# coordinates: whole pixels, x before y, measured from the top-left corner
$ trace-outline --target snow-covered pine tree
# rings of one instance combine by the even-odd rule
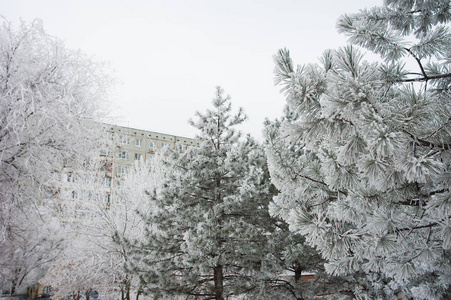
[[[284,222],[279,225],[282,229],[279,235],[279,239],[277,243],[280,247],[281,258],[284,262],[286,270],[285,274],[292,274],[293,278],[293,290],[300,299],[329,298],[327,297],[346,299],[347,296],[352,295],[352,288],[355,284],[355,279],[348,280],[337,276],[332,276],[328,275],[324,268],[325,259],[323,259],[318,251],[309,246],[305,239],[301,234],[289,229],[287,223]],[[266,148],[270,147],[273,151],[270,157],[275,160],[275,154],[280,163],[284,164],[287,169],[297,164],[297,160],[303,153],[299,145],[287,143],[280,136],[281,125],[291,122],[297,118],[297,114],[292,112],[287,105],[284,110],[284,115],[281,120],[269,121],[265,120],[265,132],[267,137],[266,144]],[[283,192],[279,195],[275,195],[274,199],[279,199],[284,202],[285,206],[273,204],[279,200],[269,203],[269,209],[272,215],[281,219],[285,219],[284,216],[290,212],[290,208],[294,208],[298,202],[293,198],[289,198]],[[275,185],[280,186],[285,185],[284,180],[288,177],[294,178],[293,174],[284,174],[272,172],[271,180]],[[315,280],[304,280],[301,275],[307,273],[314,274]],[[299,188],[293,196],[304,193]]]
[[[280,128],[267,127],[267,153],[273,182],[281,192],[274,199],[270,211],[288,222],[292,231],[303,234],[309,244],[317,248],[328,262],[325,267],[329,273],[338,275],[366,273],[369,285],[355,293],[371,293],[372,297],[399,296],[423,299],[439,299],[444,296],[451,282],[450,254],[451,242],[451,168],[450,164],[451,124],[450,70],[451,42],[449,23],[451,16],[449,0],[429,1],[386,1],[385,6],[364,10],[355,14],[342,16],[338,21],[338,29],[349,37],[351,43],[365,48],[381,56],[382,62],[365,62],[356,46],[350,46],[334,51],[325,51],[320,65],[307,65],[294,68],[288,50],[281,50],[276,57],[276,81],[287,97],[287,104],[293,113],[293,118],[285,119]]]
[[[151,294],[155,297],[182,295],[193,298],[225,299],[233,295],[252,295],[253,299],[270,297],[271,293],[277,294],[288,293],[288,289],[284,288],[274,280],[280,273],[280,262],[274,254],[280,246],[271,242],[276,240],[276,220],[270,218],[267,207],[271,199],[270,185],[263,148],[248,136],[242,137],[235,127],[246,119],[241,109],[237,114],[232,114],[230,97],[224,97],[222,88],[218,88],[213,103],[213,109],[209,109],[205,114],[197,113],[197,120],[190,123],[201,131],[197,138],[200,145],[189,149],[178,157],[174,157],[174,165],[167,174],[167,179],[161,189],[149,193],[156,208],[145,216],[147,235],[145,244],[131,243],[131,247],[135,246],[135,259],[129,267],[131,272],[139,273],[144,284],[144,292]]]

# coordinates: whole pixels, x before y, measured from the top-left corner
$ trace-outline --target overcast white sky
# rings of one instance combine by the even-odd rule
[[[68,48],[79,49],[98,60],[109,62],[119,83],[111,99],[117,124],[170,134],[192,137],[198,132],[187,123],[197,110],[203,112],[210,107],[216,86],[220,85],[232,98],[234,108],[243,107],[249,119],[241,129],[261,139],[262,123],[266,117],[273,119],[281,115],[285,99],[273,84],[273,55],[281,48],[288,48],[296,65],[316,62],[325,49],[343,46],[346,42],[344,36],[338,34],[335,28],[336,19],[344,13],[351,13],[363,8],[382,5],[383,0],[227,0],[11,0],[0,0],[0,14],[16,25],[20,19],[27,22],[37,18],[42,19],[46,32],[63,40]]]

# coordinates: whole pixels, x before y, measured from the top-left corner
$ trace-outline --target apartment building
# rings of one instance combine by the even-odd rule
[[[101,151],[101,167],[95,171],[90,171],[74,170],[67,168],[60,174],[61,180],[55,193],[50,197],[57,197],[62,199],[66,206],[72,206],[71,209],[75,212],[89,215],[90,205],[95,206],[97,201],[105,203],[107,207],[115,203],[120,203],[120,199],[116,199],[115,190],[122,182],[126,174],[133,171],[135,166],[135,161],[149,162],[165,147],[178,151],[183,151],[191,147],[200,145],[195,139],[156,132],[120,126],[106,124],[102,124],[104,130],[109,136],[109,146],[105,148]],[[83,205],[84,209],[80,210],[77,199],[83,201]],[[83,199],[94,199],[90,204],[86,203]]]
[[[134,165],[136,161],[141,161],[145,163],[151,161],[155,155],[165,147],[179,151],[184,151],[190,147],[199,145],[195,139],[172,135],[156,132],[120,126],[104,124],[104,128],[108,133],[113,142],[113,148],[106,156],[106,162],[103,170],[102,179],[103,192],[105,196],[105,202],[109,205],[115,202],[114,195],[114,187],[118,185],[125,174],[133,170]]]
[[[131,128],[113,125],[105,125],[107,130],[113,139],[115,148],[113,152],[113,165],[115,169],[115,175],[121,175],[127,173],[136,160],[142,160],[145,162],[150,161],[156,153],[165,147],[182,151],[192,146],[197,146],[198,144],[195,139],[177,136],[155,132]]]

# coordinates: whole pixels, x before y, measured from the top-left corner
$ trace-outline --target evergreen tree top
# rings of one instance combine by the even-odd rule
[[[239,137],[241,137],[241,132],[236,130],[234,127],[244,122],[247,118],[242,108],[239,108],[239,110],[236,114],[232,114],[231,96],[224,96],[224,91],[221,87],[217,87],[215,97],[212,101],[213,109],[207,109],[206,113],[196,112],[197,121],[189,120],[189,123],[196,128],[200,130],[200,134],[196,138],[202,141],[206,140],[213,143],[219,150],[219,145],[226,142],[229,143],[233,143],[238,141]]]

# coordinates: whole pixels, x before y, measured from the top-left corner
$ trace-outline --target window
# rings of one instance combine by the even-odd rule
[[[180,152],[184,152],[186,150],[186,146],[182,144],[177,144],[176,147],[176,151],[180,153]]]
[[[109,208],[111,203],[111,199],[110,194],[106,193],[105,195],[104,193],[104,203],[105,203],[107,208]]]
[[[120,143],[124,144],[128,144],[126,145],[130,144],[130,137],[125,135],[121,135],[119,139],[120,139]]]
[[[73,173],[69,173],[67,174],[66,175],[66,181],[69,182],[74,182],[74,177]]]
[[[111,186],[111,177],[108,177],[106,176],[102,178],[102,184],[105,186]]]
[[[120,151],[119,153],[118,151],[118,158],[121,159],[128,159],[129,155],[128,157],[128,152],[124,151]]]
[[[142,147],[142,139],[135,139],[135,146],[138,147]]]
[[[166,143],[161,143],[161,148],[167,147],[170,148],[170,144]]]
[[[142,154],[136,153],[135,153],[135,161],[137,161],[142,160]]]
[[[152,151],[153,150],[157,147],[156,146],[155,142],[151,141],[149,141],[149,147]]]
[[[117,175],[123,175],[128,173],[128,167],[124,166],[118,166],[117,169]]]

